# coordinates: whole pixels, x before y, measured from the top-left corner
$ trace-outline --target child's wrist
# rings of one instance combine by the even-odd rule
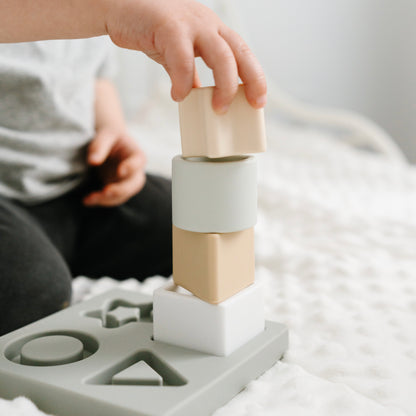
[[[109,15],[110,16],[115,5],[115,0],[89,0],[90,6],[88,6],[89,14],[94,22],[94,26],[99,35],[108,35],[108,31],[107,24]]]

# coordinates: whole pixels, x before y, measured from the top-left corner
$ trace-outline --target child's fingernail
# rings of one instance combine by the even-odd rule
[[[221,107],[216,109],[216,113],[220,115],[222,115],[226,114],[229,108],[229,105],[225,105]]]
[[[258,108],[262,108],[266,105],[267,101],[267,95],[264,95],[256,99],[256,105]]]
[[[93,153],[95,154],[90,154],[89,158],[90,162],[94,163],[98,163],[100,161],[100,157],[98,153]]]

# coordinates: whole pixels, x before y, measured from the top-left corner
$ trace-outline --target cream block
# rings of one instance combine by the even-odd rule
[[[245,97],[244,86],[240,85],[237,93],[227,113],[223,115],[216,114],[212,108],[213,87],[196,88],[192,90],[185,100],[179,104],[179,112],[182,148],[183,157],[196,156],[203,156],[214,158],[253,153],[265,152],[266,148],[266,140],[263,110],[251,107]]]
[[[190,231],[204,233],[224,233],[240,231],[254,226],[256,222],[257,206],[257,169],[255,156],[243,156],[213,160],[206,158],[184,158],[180,156],[175,156],[172,162],[172,218],[174,226]]]
[[[160,341],[184,347],[219,356],[227,356],[264,330],[264,317],[262,291],[258,284],[251,285],[225,301],[217,305],[207,303],[174,285],[170,284],[154,292],[153,306],[153,315],[154,319],[153,326],[155,341]]]
[[[255,272],[254,243],[254,229],[250,228],[246,230],[237,232],[220,234],[216,233],[198,233],[186,231],[173,226],[173,279],[176,284],[185,288],[204,301],[214,304],[220,303],[234,295],[254,282]]]

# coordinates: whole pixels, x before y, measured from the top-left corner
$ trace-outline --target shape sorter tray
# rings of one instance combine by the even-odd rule
[[[214,356],[152,340],[152,299],[146,295],[119,290],[113,290],[82,303],[73,306],[4,336],[0,338],[0,397],[10,399],[22,395],[30,398],[44,411],[60,416],[197,416],[209,415],[243,389],[246,384],[272,366],[282,356],[288,345],[287,329],[284,325],[267,321],[265,331],[227,357]]]

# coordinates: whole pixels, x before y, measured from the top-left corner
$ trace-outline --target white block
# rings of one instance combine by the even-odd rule
[[[255,156],[242,156],[231,158],[213,160],[206,158],[184,158],[177,155],[172,162],[172,219],[175,226],[184,230],[202,233],[224,233],[240,231],[254,226],[256,222],[257,206],[257,169]]]
[[[212,107],[212,99],[214,87],[193,88],[185,99],[179,105],[179,114],[181,134],[182,152],[183,156],[204,156],[214,158],[263,152],[266,150],[266,140],[264,118],[264,113],[262,109],[255,109],[246,101],[244,86],[240,84],[236,95],[227,113],[222,115],[216,114]]]
[[[258,284],[254,283],[222,303],[214,305],[201,300],[183,289],[171,284],[155,291],[153,303],[153,320],[154,340],[160,341],[184,347],[219,356],[224,356],[228,355],[264,330],[264,312],[262,292],[261,288]]]

